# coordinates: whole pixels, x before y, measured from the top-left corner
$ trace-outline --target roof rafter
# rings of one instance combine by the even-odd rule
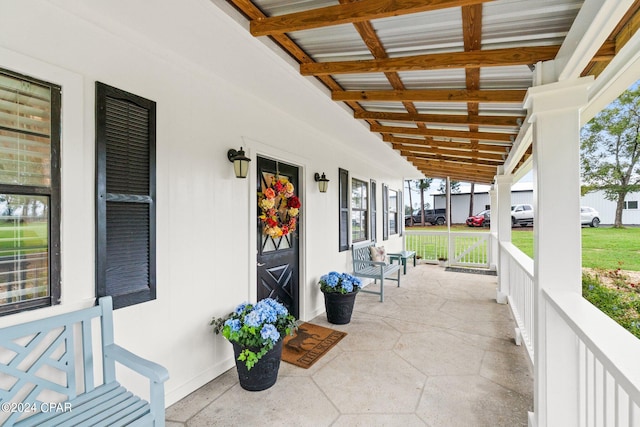
[[[450,90],[444,89],[435,89],[431,90],[395,90],[369,91],[365,90],[361,91],[332,91],[332,99],[336,101],[370,101],[393,102],[403,101],[426,102],[479,102],[502,103],[522,103],[526,92],[525,90],[477,90],[455,89]]]
[[[440,155],[429,155],[425,153],[414,153],[409,151],[403,150],[400,155],[411,157],[417,161],[429,161],[436,162],[440,161],[447,162],[451,162],[459,166],[465,167],[469,166],[478,167],[487,167],[487,169],[495,173],[496,169],[495,168],[501,164],[499,162],[488,160],[479,160],[468,157],[464,157]]]
[[[392,1],[384,0],[362,0],[354,3],[348,3],[305,11],[254,20],[250,22],[250,30],[252,35],[259,36],[279,34],[322,27],[359,22],[402,15],[482,3],[494,0],[396,0]]]
[[[436,165],[429,165],[412,158],[408,158],[409,161],[428,177],[438,177],[443,178],[448,177],[452,177],[457,180],[481,183],[491,183],[495,175],[495,172],[489,172],[485,171],[479,172],[459,170],[453,170],[446,167],[440,167]]]
[[[511,147],[511,145],[478,144],[475,148],[468,142],[430,140],[398,137],[387,134],[383,134],[383,141],[394,144],[398,144],[409,149],[415,146],[422,147],[427,147],[449,149],[472,150],[476,150],[489,153],[504,154],[508,154]]]
[[[407,113],[377,112],[371,111],[354,112],[354,118],[359,119],[369,119],[389,121],[410,122],[417,122],[437,124],[457,124],[464,125],[471,124],[483,126],[510,127],[519,127],[525,116],[506,116],[454,115]]]
[[[502,66],[527,65],[553,59],[561,46],[543,46],[510,48],[500,49],[442,53],[381,59],[334,62],[317,62],[301,64],[300,69],[301,74],[306,76],[313,75],[345,74],[352,73],[363,73],[432,70],[454,68],[472,68]]]
[[[485,141],[504,142],[510,143],[515,138],[515,134],[492,132],[452,131],[454,130],[408,128],[406,127],[398,127],[375,125],[371,125],[370,131],[389,134],[394,134],[417,135],[434,137],[447,138],[470,139],[476,139]]]
[[[440,147],[437,148],[429,146],[415,146],[411,147],[406,145],[395,143],[397,144],[392,144],[392,147],[403,152],[418,153],[430,155],[430,157],[437,158],[441,156],[457,158],[481,158],[487,160],[493,160],[502,164],[506,156],[506,152],[501,154],[480,152],[476,150],[471,151],[442,148]]]

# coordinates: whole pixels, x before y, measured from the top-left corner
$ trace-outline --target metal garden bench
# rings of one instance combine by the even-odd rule
[[[164,383],[169,377],[168,372],[164,367],[141,358],[114,343],[112,304],[111,296],[99,299],[99,305],[89,308],[0,329],[0,424],[4,426],[87,426],[165,426]],[[150,403],[125,389],[116,380],[116,366],[115,361],[147,378],[150,384]],[[94,341],[92,330],[100,328],[101,336]],[[94,376],[94,369],[102,369],[97,382]]]
[[[371,255],[371,247],[375,247],[375,244],[369,241],[358,243],[352,245],[353,272],[355,276],[374,279],[374,285],[380,279],[380,290],[376,291],[365,289],[359,291],[369,293],[380,295],[380,302],[384,301],[384,280],[386,276],[390,280],[397,281],[400,288],[400,264],[389,263],[382,261],[373,261]],[[390,278],[395,274],[396,278]]]

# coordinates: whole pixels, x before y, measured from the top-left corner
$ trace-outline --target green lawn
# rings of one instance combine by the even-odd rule
[[[583,274],[582,283],[583,296],[602,311],[634,335],[640,339],[640,294],[637,284],[632,282],[622,273],[616,269],[635,271],[640,271],[640,259],[638,255],[640,248],[640,228],[633,227],[620,229],[608,228],[582,228],[582,261],[583,267],[592,268],[598,272],[594,275]],[[533,256],[533,232],[519,231],[512,233],[512,243],[530,256]],[[615,286],[605,286],[601,281],[604,277],[612,279]]]
[[[614,270],[618,268],[625,270],[640,271],[640,227],[618,229],[601,227],[597,228],[584,227],[582,231],[582,249],[583,267],[601,269]],[[533,258],[533,231],[520,231],[515,229],[512,233],[512,243]]]

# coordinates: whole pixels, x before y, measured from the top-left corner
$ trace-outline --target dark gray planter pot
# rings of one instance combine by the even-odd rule
[[[348,324],[351,318],[357,292],[352,292],[347,294],[335,293],[327,293],[323,292],[325,300],[325,308],[328,322],[334,324]]]

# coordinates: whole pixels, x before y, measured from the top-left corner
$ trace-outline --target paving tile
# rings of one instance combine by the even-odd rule
[[[487,379],[475,376],[445,376],[429,378],[419,405],[416,412],[425,422],[432,426],[445,427],[471,426],[478,427],[508,427],[527,426],[527,411],[531,410],[531,399],[529,395],[522,395],[499,385]]]
[[[485,351],[475,346],[470,346],[468,342],[445,331],[435,328],[431,328],[424,332],[408,334],[403,334],[394,350],[400,356],[426,375],[462,375],[479,374]]]
[[[532,368],[527,359],[523,356],[525,351],[523,347],[518,347],[519,353],[487,352],[483,360],[480,375],[504,387],[524,395],[530,393],[533,376]]]
[[[331,427],[369,427],[373,426],[396,427],[424,427],[428,425],[415,414],[374,414],[353,414],[349,415],[341,415]]]
[[[165,412],[167,420],[185,422],[233,386],[238,383],[237,371],[234,367],[221,375],[213,381],[208,383],[171,406]]]
[[[531,370],[523,348],[515,345],[513,337],[514,323],[507,306],[495,303],[496,277],[449,272],[435,265],[421,264],[408,268],[399,289],[393,281],[385,285],[385,301],[380,304],[378,295],[358,294],[351,323],[344,325],[330,325],[323,313],[310,322],[347,332],[347,336],[308,370],[282,362],[277,383],[269,389],[259,392],[247,392],[239,386],[235,369],[230,370],[167,409],[167,426],[243,426],[247,425],[319,427],[326,426],[476,427],[527,426],[527,411],[532,410],[533,387]]]
[[[419,399],[426,377],[401,358],[389,351],[363,351],[361,352],[346,352],[342,358],[333,360],[313,377],[318,386],[324,391],[335,406],[343,413],[406,413],[414,410]]]
[[[187,426],[191,427],[230,426],[268,425],[277,426],[307,426],[312,425],[327,426],[337,419],[339,414],[336,408],[332,406],[327,398],[310,378],[279,377],[275,385],[268,389],[258,392],[252,392],[242,389],[239,384],[230,389],[187,422]]]

